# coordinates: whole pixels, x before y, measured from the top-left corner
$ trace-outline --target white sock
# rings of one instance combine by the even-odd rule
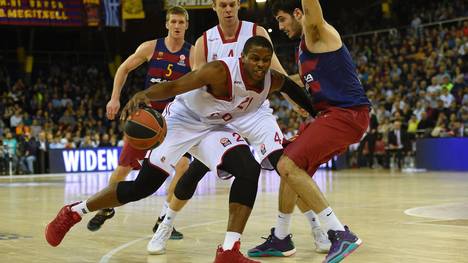
[[[292,214],[287,214],[279,212],[277,219],[277,224],[275,228],[274,234],[277,238],[282,239],[283,239],[289,235],[291,233],[290,228],[290,223]]]
[[[169,207],[169,203],[166,201],[165,200],[160,214],[159,217],[161,219],[166,215],[168,207]]]
[[[81,216],[90,212],[88,208],[87,209],[86,201],[81,201],[81,202],[71,207],[71,210],[78,213]]]
[[[317,215],[313,210],[310,210],[304,213],[312,229],[312,231],[316,230],[321,228],[321,225]]]
[[[327,230],[344,231],[344,227],[340,221],[339,221],[331,207],[328,207],[322,211],[318,214],[318,217],[321,223],[323,223],[323,229],[326,234],[329,231]]]
[[[225,250],[232,250],[233,247],[235,242],[239,241],[241,237],[241,234],[236,232],[226,232],[225,239],[222,247],[224,251]]]
[[[178,212],[177,212],[173,210],[168,207],[166,213],[165,217],[162,223],[165,224],[173,226],[174,222],[175,219]]]

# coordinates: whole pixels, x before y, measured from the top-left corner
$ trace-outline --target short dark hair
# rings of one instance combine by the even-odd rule
[[[168,21],[170,17],[171,14],[181,15],[185,16],[187,22],[189,21],[189,17],[188,13],[186,9],[180,6],[173,6],[167,10],[166,17],[166,21]]]
[[[282,11],[292,15],[295,9],[298,8],[302,11],[302,7],[301,0],[271,0],[270,3],[270,8],[273,14],[273,17],[277,15],[279,11]]]
[[[273,54],[273,47],[270,41],[266,38],[262,36],[253,36],[247,40],[244,46],[242,53],[244,54],[248,54],[248,53],[253,46],[261,47],[269,49]]]

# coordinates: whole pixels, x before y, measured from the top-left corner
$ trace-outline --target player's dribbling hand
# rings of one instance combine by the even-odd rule
[[[106,113],[107,117],[109,120],[113,120],[118,112],[120,108],[120,104],[119,100],[117,100],[111,99],[107,104],[106,109]]]
[[[128,101],[123,110],[120,118],[122,121],[126,121],[128,117],[129,116],[135,111],[140,108],[140,105],[150,105],[150,101],[146,95],[143,91],[139,91],[141,92],[138,92]]]

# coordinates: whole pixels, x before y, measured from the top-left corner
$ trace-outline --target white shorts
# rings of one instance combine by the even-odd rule
[[[237,132],[243,137],[247,139],[249,144],[252,146],[262,166],[262,168],[272,170],[275,168],[271,164],[267,158],[271,153],[281,149],[283,149],[282,144],[284,137],[282,132],[278,125],[272,109],[269,107],[269,103],[263,103],[261,107],[256,112],[252,112],[242,117],[234,119],[228,126]]]
[[[196,114],[191,111],[184,105],[176,100],[167,106],[163,114],[167,124],[167,134],[165,139],[161,145],[151,151],[149,158],[150,163],[162,169],[170,175],[174,173],[176,164],[183,155],[188,152],[205,164],[213,171],[217,171],[225,152],[237,146],[248,144],[236,133],[225,125],[219,125],[207,124],[200,121]],[[229,175],[226,173],[220,173],[221,178]]]

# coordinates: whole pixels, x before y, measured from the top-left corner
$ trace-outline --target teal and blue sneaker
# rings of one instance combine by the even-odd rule
[[[345,231],[340,231],[328,230],[328,236],[331,242],[331,246],[330,250],[323,263],[337,263],[341,261],[355,250],[361,245],[362,241],[355,234],[351,232],[347,226],[344,225]]]
[[[268,237],[264,243],[256,247],[249,250],[247,255],[250,257],[287,257],[293,255],[296,251],[294,244],[292,240],[292,236],[291,234],[284,238],[285,239],[280,239],[275,236],[274,231],[275,228],[271,228],[271,233]]]

